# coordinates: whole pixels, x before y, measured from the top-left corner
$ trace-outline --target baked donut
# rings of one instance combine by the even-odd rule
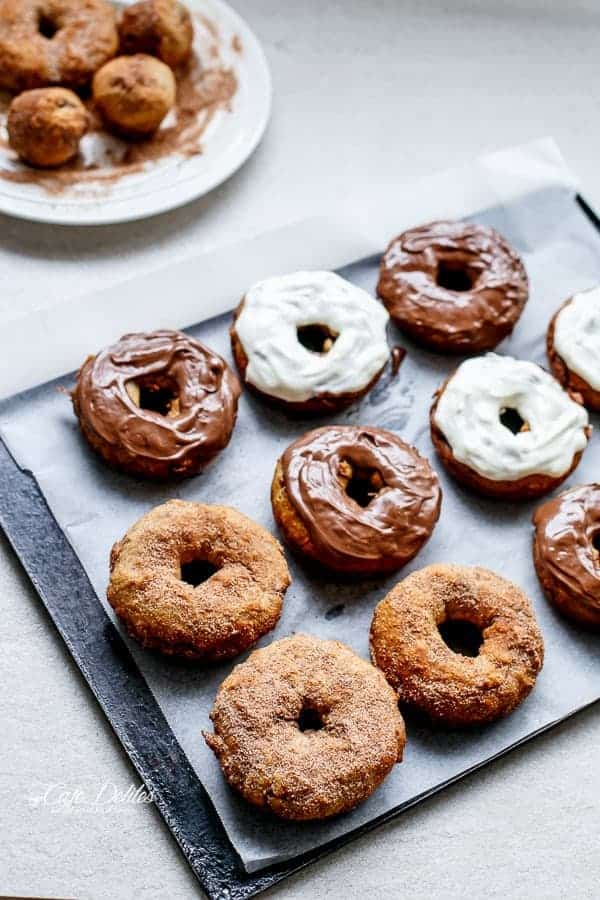
[[[235,424],[240,387],[238,379],[223,359],[199,342],[180,332],[163,330],[151,333],[125,335],[114,345],[87,359],[79,371],[72,399],[83,436],[107,463],[125,472],[153,479],[189,476],[196,474],[228,444]]]
[[[300,272],[267,279],[253,286],[246,294],[235,313],[231,334],[234,357],[243,379],[252,390],[289,411],[300,414],[316,414],[333,412],[348,406],[368,392],[379,377],[389,357],[386,330],[388,317],[382,306],[365,291],[332,272]]]
[[[342,573],[366,575],[394,571],[412,559],[430,537],[440,514],[441,492],[437,477],[427,461],[417,451],[394,434],[377,428],[335,425],[310,431],[292,443],[278,461],[272,485],[272,505],[275,518],[288,544],[297,552],[329,569]]]
[[[118,37],[114,7],[105,0],[0,0],[0,88],[16,93],[24,90],[52,85],[79,87],[88,83],[97,69],[114,56],[118,48]]]
[[[136,522],[112,549],[110,561],[111,573],[107,596],[110,603],[130,634],[144,646],[167,655],[206,662],[230,658],[244,651],[275,626],[280,616],[284,595],[290,583],[288,568],[280,545],[264,528],[232,508],[206,505],[178,500],[171,500],[151,510]]]
[[[543,662],[543,640],[528,599],[517,586],[484,568],[435,564],[412,573],[392,589],[376,608],[371,627],[371,658],[399,694],[400,702],[420,711],[433,721],[449,726],[463,726],[483,724],[506,715],[516,708],[532,689]]]
[[[184,4],[175,0],[142,0],[125,8],[120,19],[119,30],[121,52],[125,54],[144,53],[157,56],[169,66],[175,68],[187,61],[191,55],[194,33],[192,18]]]
[[[88,114],[80,98],[69,89],[58,88],[43,88],[24,92],[13,99],[8,112],[7,127],[10,145],[26,163],[38,167],[54,167],[62,165],[78,154],[80,141],[88,127]]]
[[[491,354],[462,362],[436,393],[430,416],[432,441],[440,458],[451,475],[468,487],[486,496],[515,500],[531,498],[551,491],[565,480],[578,464],[590,434],[587,411],[566,393],[552,376],[534,363]]]
[[[600,484],[588,484],[574,487],[547,501],[535,511],[533,518],[535,528],[533,546],[534,563],[541,584],[549,600],[566,616],[586,626],[600,627]]]
[[[369,797],[402,758],[406,734],[394,692],[380,672],[340,642],[297,634],[253,652],[247,661],[236,666],[219,688],[211,714],[215,734],[204,732],[204,738],[217,757],[227,782],[251,803],[286,819],[300,820],[323,819],[350,810]]]
[[[528,297],[528,279],[522,260],[498,232],[486,226],[461,222],[436,221],[404,232],[391,241],[381,261],[378,292],[397,326],[417,341],[439,352],[469,354],[491,349],[511,333],[522,312]]]
[[[93,81],[93,99],[108,127],[122,135],[132,137],[143,137],[154,133],[176,102],[176,82],[172,71],[166,64],[149,55],[139,54],[132,56],[122,56],[110,61],[95,74]]]
[[[552,371],[564,388],[580,394],[586,407],[596,412],[600,412],[600,285],[590,290],[576,294],[565,302],[552,319],[547,334],[547,351]]]

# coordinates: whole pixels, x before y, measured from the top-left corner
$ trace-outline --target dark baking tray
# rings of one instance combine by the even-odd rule
[[[141,778],[145,783],[208,897],[232,900],[253,896],[354,838],[388,820],[432,794],[564,720],[568,715],[535,731],[505,749],[392,810],[302,856],[254,875],[247,874],[230,842],[208,796],[174,736],[124,641],[106,614],[77,555],[53,515],[32,473],[19,468],[4,443],[0,440],[0,524],[58,630]],[[580,196],[575,199],[583,215],[600,233],[600,220]],[[372,268],[378,259],[371,256],[340,271],[348,276],[364,267]],[[29,392],[24,392],[19,401],[26,402]]]

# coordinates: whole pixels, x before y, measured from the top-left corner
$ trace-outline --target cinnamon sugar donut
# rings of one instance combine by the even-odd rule
[[[212,661],[230,658],[244,651],[275,626],[281,613],[283,597],[291,580],[281,547],[269,532],[236,510],[226,507],[172,500],[153,509],[132,526],[111,552],[108,600],[131,635],[145,646],[165,654],[200,661]]]
[[[194,30],[191,16],[185,5],[177,0],[141,0],[126,7],[123,11],[119,24],[119,33],[122,53],[127,54],[145,53],[157,56],[170,67],[175,68],[188,60],[192,50]]]
[[[93,93],[94,101],[108,127],[120,135],[133,138],[148,136],[158,129],[161,123],[176,102],[176,82],[172,70],[163,62],[149,55],[139,54],[132,56],[120,56],[107,63],[93,77]]]
[[[371,627],[371,654],[373,660],[399,694],[400,701],[416,708],[433,720],[452,727],[486,723],[510,713],[531,691],[543,663],[543,640],[527,597],[512,583],[484,568],[436,564],[414,572],[394,587],[376,608]],[[459,627],[469,629],[471,642],[467,656],[464,648],[451,649]]]
[[[298,634],[253,652],[249,659],[236,667],[219,688],[211,714],[215,733],[204,733],[205,740],[218,759],[227,782],[249,802],[286,819],[303,820],[324,819],[352,809],[367,798],[379,786],[402,756],[406,734],[395,694],[379,671],[339,642]]]
[[[310,431],[292,443],[278,462],[272,485],[272,501],[274,516],[289,545],[304,556],[334,571],[363,575],[393,571],[411,560],[430,537],[440,513],[441,493],[437,477],[427,461],[412,447],[390,432],[375,428],[335,425]]]
[[[600,285],[593,289],[575,294],[564,303],[551,320],[547,336],[547,353],[553,373],[565,389],[578,393],[583,399],[584,404],[591,410],[600,413]]]
[[[97,69],[117,53],[118,38],[114,8],[107,0],[0,0],[0,87],[13,92],[52,85],[78,87],[87,84]]]
[[[126,335],[115,344],[87,359],[79,371],[72,397],[74,409],[83,435],[93,449],[109,464],[123,471],[151,479],[179,478],[196,474],[228,445],[237,417],[237,404],[241,389],[237,378],[223,359],[201,343],[180,332],[162,330],[151,333]]]
[[[467,354],[492,349],[512,331],[522,312],[528,297],[528,278],[521,259],[500,234],[492,228],[472,223],[437,221],[405,232],[391,241],[381,261],[378,293],[398,327],[418,341],[439,352]]]
[[[588,627],[600,628],[600,483],[572,487],[538,507],[533,517],[535,529],[533,547],[534,564],[541,584],[549,600],[566,616]]]
[[[470,488],[486,496],[516,500],[539,496],[559,486],[578,465],[591,431],[586,410],[566,393],[552,376],[534,363],[491,354],[462,362],[436,393],[430,416],[432,441],[440,458],[452,476]]]
[[[77,155],[81,139],[88,128],[88,113],[78,96],[68,89],[55,87],[25,91],[14,98],[9,108],[7,124],[10,145],[22,159],[31,165],[42,168],[60,166]]]

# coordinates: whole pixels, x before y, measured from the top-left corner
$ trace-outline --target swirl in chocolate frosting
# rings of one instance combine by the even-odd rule
[[[600,490],[600,484],[591,484],[571,488],[540,506],[534,514],[533,520],[535,528],[534,547],[534,559],[539,578],[550,599],[568,615],[585,624],[600,626]]]
[[[406,332],[424,343],[445,352],[479,352],[494,347],[511,332],[528,298],[528,278],[521,259],[498,232],[491,228],[471,223],[438,221],[402,233],[389,244],[381,263],[378,292],[393,319]]]
[[[239,381],[224,360],[199,342],[180,332],[163,330],[145,334],[127,334],[115,344],[87,360],[81,368],[73,395],[74,406],[84,435],[96,450],[110,463],[125,470],[155,478],[194,474],[228,443],[235,423],[240,389]]]
[[[339,570],[357,561],[385,560],[392,564],[387,568],[397,568],[410,560],[429,538],[440,514],[441,492],[437,477],[427,461],[413,448],[391,433],[380,429],[355,426],[329,426],[311,431],[289,446],[282,457],[285,486],[289,499],[319,551],[323,563]],[[358,476],[367,487],[361,500],[352,499],[352,483]]]

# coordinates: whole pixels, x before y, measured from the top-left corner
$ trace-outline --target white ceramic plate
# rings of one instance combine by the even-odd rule
[[[239,85],[229,110],[219,110],[202,137],[202,154],[186,157],[175,154],[145,165],[143,170],[108,183],[88,181],[54,193],[38,184],[0,180],[0,212],[25,219],[67,225],[110,224],[144,218],[178,207],[209,192],[228,178],[247,160],[262,138],[269,117],[271,105],[271,79],[264,53],[256,37],[241,17],[222,0],[184,0],[191,12],[205,15],[218,29],[222,61],[235,72]],[[21,167],[10,150],[0,145],[0,168],[14,171]],[[91,150],[83,144],[92,137],[87,135],[81,145],[85,153]]]

